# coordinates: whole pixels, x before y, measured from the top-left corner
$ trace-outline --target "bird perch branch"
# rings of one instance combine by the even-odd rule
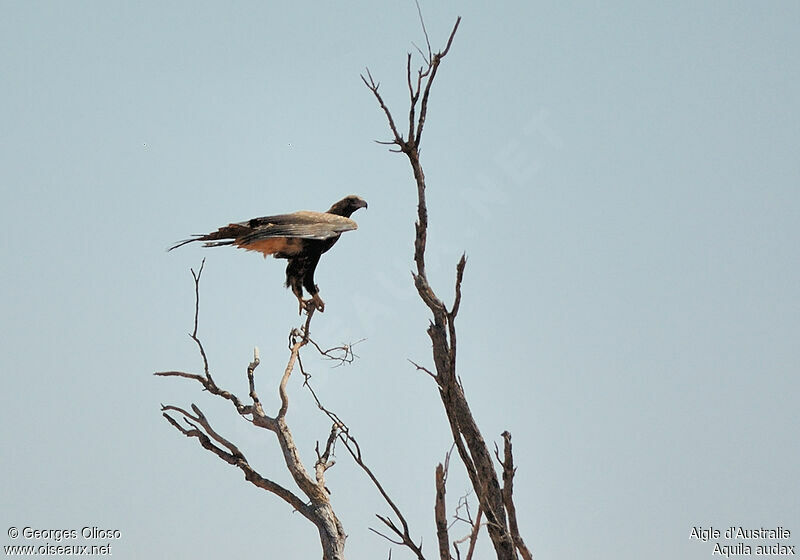
[[[198,374],[176,371],[155,372],[157,376],[182,378],[197,381],[208,392],[231,402],[239,415],[254,425],[274,433],[281,449],[286,467],[305,499],[301,499],[298,494],[263,476],[252,467],[240,449],[213,429],[209,420],[195,404],[191,405],[192,412],[173,405],[162,406],[162,415],[173,427],[189,438],[197,438],[201,446],[226,462],[237,467],[244,472],[247,481],[281,498],[313,523],[319,531],[324,560],[342,560],[346,535],[331,505],[324,477],[325,471],[333,465],[332,450],[335,429],[331,432],[325,451],[319,455],[314,466],[315,477],[311,476],[302,462],[286,419],[289,408],[289,397],[287,385],[302,348],[310,342],[310,325],[315,308],[308,309],[304,326],[292,330],[289,337],[290,355],[277,389],[282,404],[274,417],[266,414],[256,391],[255,372],[261,361],[257,347],[246,371],[251,404],[245,404],[234,394],[219,387],[210,374],[207,356],[198,335],[199,317],[199,284],[203,268],[202,264],[198,272],[192,271],[195,290],[195,307],[194,328],[191,337],[198,346],[203,362],[204,374]],[[188,427],[184,427],[171,413],[178,415]]]

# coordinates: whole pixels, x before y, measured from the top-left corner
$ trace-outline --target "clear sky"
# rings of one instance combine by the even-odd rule
[[[282,287],[284,263],[225,248],[164,251],[172,242],[235,220],[302,209],[323,210],[347,193],[361,194],[370,204],[317,269],[317,280],[328,309],[314,318],[314,338],[325,346],[360,340],[357,363],[337,369],[307,356],[319,396],[349,422],[377,473],[434,556],[434,468],[449,448],[449,433],[433,382],[406,361],[431,366],[426,310],[410,283],[415,194],[408,162],[372,141],[387,138],[387,123],[358,76],[368,65],[397,118],[405,118],[405,54],[424,42],[413,2],[278,3],[256,2],[2,2],[0,8],[0,186],[2,190],[0,389],[0,544],[43,544],[5,536],[8,528],[118,528],[114,558],[320,558],[317,531],[282,502],[243,481],[242,474],[179,434],[160,417],[159,403],[198,404],[264,475],[289,485],[273,435],[253,428],[189,381],[152,377],[154,370],[201,370],[201,361],[190,339],[194,292],[189,269],[207,258],[201,289],[200,331],[218,384],[246,396],[245,369],[257,345],[263,358],[256,379],[265,406],[275,407],[289,329],[299,324],[295,298]],[[689,539],[692,526],[786,527],[800,546],[800,457],[798,405],[800,358],[800,4],[793,2],[430,3],[422,4],[433,46],[442,45],[458,14],[464,20],[435,85],[423,146],[430,209],[429,270],[436,291],[451,302],[455,263],[463,250],[469,255],[459,325],[459,372],[485,438],[492,443],[511,430],[518,464],[515,489],[521,530],[537,559],[709,559],[714,543]],[[389,544],[368,530],[387,509],[342,449],[327,481],[354,560],[386,558]],[[294,377],[289,422],[307,462],[330,427]],[[448,490],[450,513],[469,485],[455,460]]]

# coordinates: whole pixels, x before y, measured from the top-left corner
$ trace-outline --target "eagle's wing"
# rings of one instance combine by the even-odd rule
[[[261,252],[265,255],[270,254],[295,255],[302,251],[302,240],[324,240],[338,237],[343,232],[357,229],[357,223],[349,218],[329,213],[308,211],[300,211],[295,213],[261,217],[238,223],[232,223],[208,234],[201,234],[177,243],[168,250],[171,250],[194,241],[205,241],[204,246],[209,247],[233,245],[249,250]]]
[[[329,213],[306,211],[301,211],[290,214],[271,216],[256,218],[234,225],[249,230],[243,235],[236,236],[236,244],[240,246],[247,245],[255,241],[276,237],[282,237],[323,240],[338,236],[343,232],[357,229],[357,223],[351,219]]]

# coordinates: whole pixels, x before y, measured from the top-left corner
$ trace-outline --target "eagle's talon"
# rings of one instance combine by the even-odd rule
[[[308,305],[313,307],[320,312],[324,312],[325,305],[323,301],[316,292],[309,301],[308,299]]]
[[[322,299],[316,294],[311,298],[307,299],[298,298],[299,304],[299,313],[301,316],[304,310],[308,314],[310,314],[317,310],[321,312],[324,312],[325,305]]]

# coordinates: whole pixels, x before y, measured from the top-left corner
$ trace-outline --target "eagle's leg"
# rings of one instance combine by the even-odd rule
[[[302,311],[306,309],[306,302],[303,298],[302,277],[302,270],[300,270],[298,265],[301,264],[296,260],[289,260],[286,271],[286,286],[291,288],[292,291],[297,298],[299,303],[299,314],[302,315]]]
[[[310,261],[303,276],[303,286],[311,297],[307,302],[307,306],[312,306],[317,310],[324,312],[325,304],[318,294],[318,288],[314,281],[314,272],[320,256],[315,257],[317,258]]]
[[[324,311],[324,303],[318,294],[318,289],[314,282],[314,272],[319,260],[320,254],[304,257],[293,258],[289,260],[286,271],[286,286],[291,288],[299,303],[300,314],[305,310],[307,312],[315,310]],[[311,297],[307,300],[303,300],[303,287]]]
[[[299,315],[302,315],[302,312],[307,309],[307,302],[302,297],[302,293],[298,294],[296,291],[294,292],[298,300],[299,304]]]

